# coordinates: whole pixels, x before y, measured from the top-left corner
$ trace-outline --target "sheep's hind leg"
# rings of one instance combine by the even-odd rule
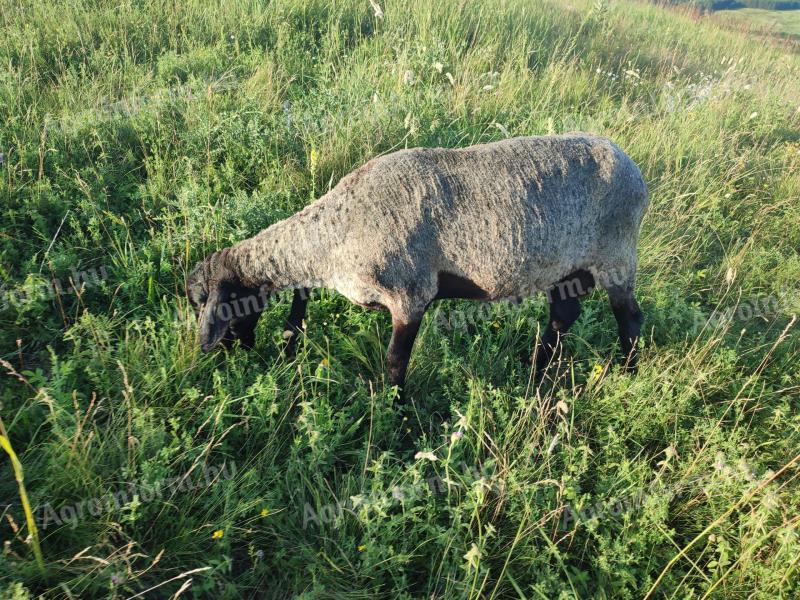
[[[309,297],[309,290],[304,288],[295,290],[289,314],[287,317],[283,334],[284,344],[283,352],[287,358],[291,358],[295,356],[296,350],[296,343],[303,331],[303,320],[305,316]]]
[[[617,322],[620,343],[625,361],[624,369],[631,373],[636,372],[638,360],[638,341],[643,320],[643,315],[637,303],[632,288],[611,286],[607,289],[613,313]]]
[[[544,370],[551,362],[562,337],[579,316],[581,311],[580,300],[576,297],[552,299],[550,305],[550,314],[547,326],[532,359],[537,375],[541,375]]]

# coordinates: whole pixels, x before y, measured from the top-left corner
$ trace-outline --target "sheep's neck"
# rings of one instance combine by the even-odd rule
[[[336,236],[331,230],[331,223],[320,226],[318,218],[309,218],[310,211],[306,210],[290,218],[275,224],[249,239],[241,242],[232,248],[233,265],[244,285],[251,287],[259,287],[266,284],[274,289],[330,287],[330,271],[328,258],[332,249],[331,242]]]

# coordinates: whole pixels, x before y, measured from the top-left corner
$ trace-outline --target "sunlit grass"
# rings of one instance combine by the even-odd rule
[[[366,0],[194,3],[0,2],[0,221],[0,353],[16,376],[0,375],[4,435],[24,460],[26,490],[38,522],[46,579],[18,524],[24,517],[11,461],[0,462],[2,556],[0,592],[71,597],[187,596],[208,597],[614,597],[794,597],[798,594],[797,449],[800,444],[800,343],[793,318],[800,310],[800,57],[789,47],[722,27],[715,20],[645,2],[399,1]],[[640,374],[626,378],[616,369],[616,328],[603,293],[590,295],[551,377],[538,386],[517,357],[529,352],[547,310],[540,298],[514,305],[443,302],[425,318],[410,367],[408,392],[415,416],[403,422],[384,379],[387,315],[363,311],[330,291],[315,295],[295,361],[281,357],[278,344],[288,302],[276,303],[261,320],[256,350],[203,355],[183,289],[186,272],[199,258],[297,211],[354,168],[377,154],[412,146],[454,146],[573,129],[609,135],[640,164],[652,196],[640,244],[639,298],[646,318]],[[108,278],[69,285],[73,272],[102,267]],[[400,452],[398,438],[413,425],[417,447]],[[175,479],[202,483],[191,489],[147,486]],[[64,284],[60,295],[39,293],[53,276]],[[231,474],[212,476],[221,464],[236,465]]]

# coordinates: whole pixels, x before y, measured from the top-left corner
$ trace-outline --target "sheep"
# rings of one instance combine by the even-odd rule
[[[253,346],[255,325],[269,295],[281,289],[295,289],[284,335],[286,353],[292,357],[298,335],[302,333],[309,288],[330,287],[361,307],[389,311],[393,330],[387,356],[389,384],[403,388],[413,345],[426,309],[436,300],[452,298],[492,301],[548,293],[549,321],[530,360],[538,371],[550,364],[560,339],[580,315],[580,299],[598,284],[608,293],[628,371],[637,370],[637,344],[643,317],[634,295],[639,229],[648,204],[648,190],[637,165],[610,139],[579,133],[551,136],[520,137],[455,149],[435,148],[406,149],[374,158],[342,179],[332,190],[294,215],[233,246],[213,253],[195,267],[187,281],[187,294],[198,315],[201,347],[205,353],[221,343],[228,346],[237,338],[246,347]]]

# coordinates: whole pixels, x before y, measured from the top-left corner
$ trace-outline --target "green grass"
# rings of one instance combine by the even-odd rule
[[[798,450],[800,446],[800,343],[794,316],[800,307],[800,57],[790,49],[647,3],[379,0],[381,19],[366,0],[178,2],[0,1],[0,199],[1,416],[24,471],[28,498],[39,511],[44,573],[36,565],[10,461],[0,462],[0,597],[126,598],[159,585],[144,597],[187,597],[418,598],[664,598],[792,598],[800,593]],[[602,293],[589,297],[551,380],[536,388],[516,356],[530,350],[545,310],[540,299],[473,312],[475,304],[451,301],[425,319],[410,367],[408,392],[422,430],[416,448],[438,458],[416,458],[395,450],[402,427],[383,373],[389,325],[386,315],[367,312],[328,291],[311,303],[307,334],[296,360],[281,359],[278,341],[287,303],[273,306],[261,321],[256,351],[202,355],[183,289],[186,272],[205,254],[255,233],[320,196],[344,174],[377,154],[408,146],[450,146],[577,129],[609,135],[640,164],[652,196],[641,238],[639,296],[646,318],[641,370],[634,378],[617,373],[615,325]],[[71,290],[70,275],[93,268],[95,277]],[[58,278],[63,294],[42,293],[48,278]]]
[[[771,32],[789,36],[800,37],[800,10],[771,10],[756,8],[742,8],[735,10],[725,10],[717,11],[715,14],[733,19],[742,24],[748,23]]]

